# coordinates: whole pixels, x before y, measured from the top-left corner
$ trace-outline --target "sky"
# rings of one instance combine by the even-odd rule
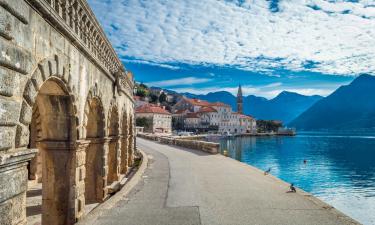
[[[126,68],[134,73],[136,81],[181,92],[200,94],[217,91],[227,91],[236,94],[238,84],[242,85],[244,95],[254,95],[272,98],[282,91],[291,91],[306,95],[320,95],[327,96],[340,86],[348,84],[358,75],[364,73],[374,74],[375,68],[375,0],[87,0]]]

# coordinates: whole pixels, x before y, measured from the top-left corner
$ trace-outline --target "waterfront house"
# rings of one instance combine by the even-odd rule
[[[233,112],[231,107],[225,103],[219,102],[212,103],[210,102],[198,99],[192,99],[184,97],[173,107],[174,128],[180,130],[182,128],[186,130],[191,130],[203,132],[212,131],[222,134],[227,133],[233,134],[256,133],[256,121],[253,117],[241,114],[242,113]]]
[[[164,107],[162,107],[152,104],[146,104],[136,108],[136,117],[137,121],[141,121],[143,120],[144,131],[146,132],[153,133],[171,133],[172,131],[172,117],[171,113],[167,111]],[[139,125],[141,124],[136,124]]]

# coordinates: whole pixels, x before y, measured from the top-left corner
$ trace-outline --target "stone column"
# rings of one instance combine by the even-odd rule
[[[135,148],[134,143],[135,145],[134,138],[134,129],[132,127],[134,126],[129,126],[132,128],[129,131],[129,140],[128,144],[129,142],[128,153],[128,166],[131,167],[133,166],[134,158],[134,146]]]
[[[42,196],[42,224],[54,224],[58,225],[75,224],[77,216],[76,213],[80,214],[83,209],[84,200],[82,203],[82,189],[84,192],[84,182],[82,188],[82,183],[77,176],[77,162],[76,164],[77,154],[74,144],[70,142],[62,141],[44,141],[38,143],[38,148],[44,153],[43,164],[42,166],[43,170],[42,182],[43,187]]]
[[[103,148],[102,163],[103,167],[101,175],[102,176],[102,180],[101,184],[103,189],[103,200],[107,198],[108,196],[108,186],[107,188],[108,180],[108,159],[109,145],[109,141],[111,141],[107,138],[104,138],[103,141]]]
[[[131,167],[133,166],[134,157],[134,153],[133,148],[134,150],[133,142],[134,144],[133,139],[135,139],[131,136],[130,135],[129,141],[128,156],[128,166]]]
[[[118,145],[116,153],[116,168],[117,180],[120,180],[121,168],[121,151],[122,145],[121,138],[122,140],[121,136],[118,136],[118,142],[117,140]]]
[[[129,137],[126,135],[121,137],[121,162],[120,167],[121,165],[120,172],[122,174],[126,174],[128,170],[128,145]]]
[[[107,179],[109,184],[118,180],[119,176],[118,158],[119,154],[120,140],[121,139],[117,136],[113,137],[108,138],[109,142],[108,147],[108,179]]]
[[[78,221],[84,214],[84,207],[86,203],[85,200],[85,189],[86,167],[86,151],[89,145],[90,141],[84,140],[78,140],[76,146],[76,150],[73,156],[74,158],[75,165],[72,171],[75,174],[72,174],[71,178],[74,179],[73,181],[76,187],[75,194],[76,192],[76,197],[74,200],[74,206],[75,204],[74,211],[75,217]]]
[[[23,149],[15,151],[4,153],[0,153],[0,225],[11,225],[16,224],[22,225],[26,224],[26,196],[28,176],[27,164],[34,156],[38,149]]]

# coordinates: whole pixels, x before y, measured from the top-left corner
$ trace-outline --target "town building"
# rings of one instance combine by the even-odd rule
[[[212,103],[204,100],[186,98],[188,97],[182,97],[173,108],[173,117],[175,122],[174,125],[179,125],[173,127],[176,129],[181,130],[181,128],[187,130],[204,132],[213,131],[222,134],[233,134],[256,133],[256,120],[252,117],[237,112],[233,112],[230,106],[221,102]],[[242,110],[242,92],[241,87],[239,87],[238,102],[238,108]]]
[[[144,132],[155,133],[168,133],[168,134],[172,132],[172,117],[171,113],[166,110],[162,107],[152,104],[146,104],[136,108],[136,122],[140,121],[140,119],[144,118]],[[138,122],[137,125],[139,125]]]
[[[201,121],[200,116],[196,113],[192,112],[187,114],[184,120],[185,128],[190,129],[197,129],[201,128]]]
[[[172,118],[172,125],[173,129],[177,130],[181,130],[185,129],[184,124],[184,120],[186,116],[186,115],[191,111],[182,109],[183,110],[178,110],[174,112],[173,111]]]
[[[187,110],[191,112],[195,112],[199,111],[200,108],[204,106],[208,106],[211,104],[208,102],[203,100],[197,99],[188,98],[184,96],[173,106],[173,112],[180,110]]]
[[[135,106],[136,108],[146,104],[148,104],[148,99],[140,97],[141,96],[134,96]]]

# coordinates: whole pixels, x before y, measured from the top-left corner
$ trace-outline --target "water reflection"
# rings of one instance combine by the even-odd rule
[[[306,133],[293,137],[246,137],[221,140],[221,150],[227,150],[230,157],[257,167],[263,170],[271,169],[272,174],[288,182],[292,182],[297,186],[311,193],[325,201],[364,224],[375,224],[375,135],[371,134],[366,134],[362,135],[325,133]],[[308,163],[303,163],[305,159]]]

